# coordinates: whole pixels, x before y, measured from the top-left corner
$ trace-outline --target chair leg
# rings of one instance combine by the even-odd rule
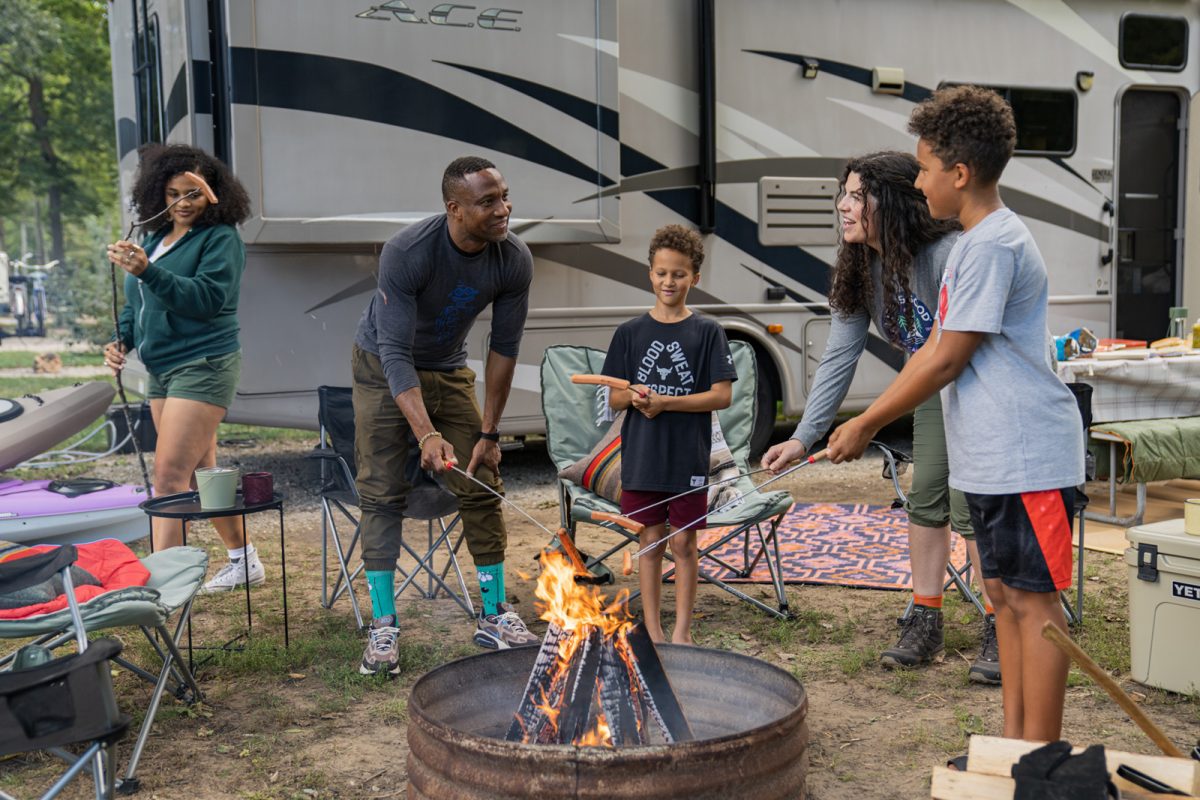
[[[181,609],[174,633],[170,633],[163,624],[155,628],[168,650],[161,672],[155,685],[147,711],[123,778],[121,782],[121,793],[130,793],[137,790],[139,782],[135,775],[138,764],[154,722],[164,689],[173,672],[173,666],[177,664],[184,681],[192,693],[193,703],[202,699],[202,693],[178,648],[178,643],[191,613],[192,600],[189,600]]]
[[[413,586],[425,599],[435,599],[441,592],[453,600],[473,619],[476,615],[465,581],[457,561],[457,553],[462,543],[462,533],[452,547],[449,537],[458,523],[457,519],[448,526],[439,518],[440,535],[434,536],[433,529],[434,520],[428,520],[428,536],[429,550],[422,556],[401,538],[401,547],[416,561],[410,573],[397,565],[397,570],[405,576],[393,595],[398,598],[409,586]],[[448,554],[447,565],[439,575],[434,560],[436,553],[444,546]],[[452,566],[462,593],[457,595],[445,581]],[[416,582],[423,572],[430,588],[425,592]]]

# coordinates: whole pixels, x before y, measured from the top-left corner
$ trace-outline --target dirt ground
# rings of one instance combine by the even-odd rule
[[[478,651],[471,643],[473,623],[449,600],[402,599],[400,604],[404,673],[394,681],[359,678],[356,667],[363,646],[345,597],[330,609],[321,607],[321,530],[314,462],[303,458],[313,442],[291,440],[280,443],[237,442],[223,450],[222,460],[236,462],[245,471],[264,469],[273,472],[287,499],[286,546],[291,649],[283,649],[279,539],[274,520],[263,514],[252,520],[252,532],[268,569],[269,585],[254,590],[254,635],[246,651],[218,655],[198,671],[205,701],[191,708],[167,698],[139,768],[143,798],[385,798],[405,796],[407,693],[420,674],[443,662]],[[968,683],[967,668],[977,652],[980,622],[967,605],[948,595],[945,662],[919,671],[888,671],[878,666],[878,653],[895,642],[896,620],[908,599],[906,593],[792,585],[787,592],[797,619],[779,623],[712,587],[700,587],[695,635],[699,645],[736,650],[784,667],[802,680],[809,698],[809,798],[824,800],[872,797],[927,798],[931,768],[964,751],[968,734],[1001,732],[1001,691]],[[1087,554],[1086,624],[1076,639],[1129,689],[1177,744],[1191,746],[1200,730],[1200,701],[1143,687],[1129,680],[1126,568],[1117,556]],[[1064,736],[1074,742],[1149,753],[1156,748],[1090,680],[1073,670],[1067,697]],[[893,496],[876,459],[849,465],[818,464],[788,479],[786,486],[798,501],[889,502]],[[510,497],[550,529],[558,525],[554,475],[542,445],[506,453],[503,468]],[[548,537],[522,516],[506,510],[510,534],[509,591],[536,632],[545,629],[534,613],[533,583],[516,577],[517,569],[535,573],[533,558]],[[245,628],[245,608],[240,595],[199,598],[195,611],[195,644],[219,642]],[[56,765],[42,758],[0,760],[0,788],[24,797],[47,785]],[[123,707],[138,722],[149,689],[120,672],[117,683]],[[93,471],[97,476],[136,481],[136,465],[127,457]],[[224,558],[213,532],[198,525],[190,541],[209,548],[215,566]],[[145,652],[132,632],[121,632],[131,653]],[[91,796],[79,781],[66,797]],[[636,586],[636,576],[618,576],[618,586]],[[466,578],[474,593],[474,572],[465,558]],[[131,747],[132,733],[121,746],[123,758]],[[365,588],[358,599],[369,618]],[[767,599],[766,586],[748,590]],[[586,550],[598,546],[583,535]]]

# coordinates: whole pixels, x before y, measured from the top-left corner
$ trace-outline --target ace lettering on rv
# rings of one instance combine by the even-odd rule
[[[478,26],[485,29],[519,32],[521,28],[516,24],[518,20],[508,15],[521,14],[523,11],[503,8],[488,8],[476,15],[466,12],[473,12],[478,7],[453,3],[443,3],[433,6],[428,13],[428,19],[422,17],[403,0],[390,0],[384,3],[373,5],[356,15],[357,18],[421,24],[429,23],[437,25],[468,28]],[[452,21],[450,15],[455,15],[456,19]]]

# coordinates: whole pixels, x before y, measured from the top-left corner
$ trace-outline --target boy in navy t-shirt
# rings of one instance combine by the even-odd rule
[[[700,235],[682,225],[668,225],[657,230],[649,246],[650,282],[657,301],[650,311],[617,327],[602,370],[604,374],[630,381],[630,390],[612,390],[609,403],[615,410],[629,409],[622,427],[622,512],[646,526],[640,535],[643,549],[667,536],[667,521],[675,531],[687,525],[690,529],[671,538],[669,542],[676,566],[676,619],[672,642],[691,644],[690,625],[698,578],[698,559],[695,529],[704,526],[708,492],[700,488],[707,484],[712,436],[711,411],[729,407],[736,373],[723,329],[712,319],[693,313],[686,305],[687,292],[698,283],[705,250]],[[660,606],[663,547],[656,547],[638,560],[645,626],[654,642],[666,641],[660,621]]]
[[[950,468],[950,485],[965,492],[980,553],[980,568],[994,605],[1003,687],[1005,737],[1052,742],[1060,738],[1068,658],[1040,633],[1045,622],[1067,629],[1057,593],[1071,582],[1071,524],[1075,487],[1084,481],[1082,423],[1074,397],[1056,375],[1047,353],[1048,282],[1045,265],[1027,228],[1001,201],[997,182],[1014,149],[1016,131],[1011,109],[995,92],[968,85],[939,90],[914,110],[908,128],[919,137],[916,150],[920,169],[917,181],[935,218],[957,217],[964,231],[949,255],[940,292],[936,338],[909,361],[897,379],[865,413],[838,428],[830,438],[830,458],[836,462],[858,457],[878,429],[941,388]]]

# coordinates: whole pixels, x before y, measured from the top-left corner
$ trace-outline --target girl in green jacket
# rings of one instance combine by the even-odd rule
[[[135,348],[149,375],[147,395],[158,436],[154,462],[155,493],[160,496],[195,489],[193,474],[197,468],[216,465],[216,433],[237,388],[241,361],[237,304],[246,251],[235,226],[249,216],[249,198],[241,185],[223,163],[199,149],[181,144],[145,148],[133,191],[134,215],[143,219],[153,217],[175,202],[168,212],[148,225],[142,245],[120,240],[108,247],[108,260],[128,273],[125,282],[126,303],[118,321],[119,339],[105,346],[105,362],[116,374],[125,366],[125,354]],[[251,585],[264,582],[264,571],[255,549],[248,543],[240,516],[213,519],[214,525],[229,552],[230,560],[204,588],[209,591],[227,591],[244,584],[248,576]],[[158,549],[182,544],[182,526],[177,520],[153,519],[154,548]],[[184,172],[196,173],[210,185],[218,201],[212,204]]]

